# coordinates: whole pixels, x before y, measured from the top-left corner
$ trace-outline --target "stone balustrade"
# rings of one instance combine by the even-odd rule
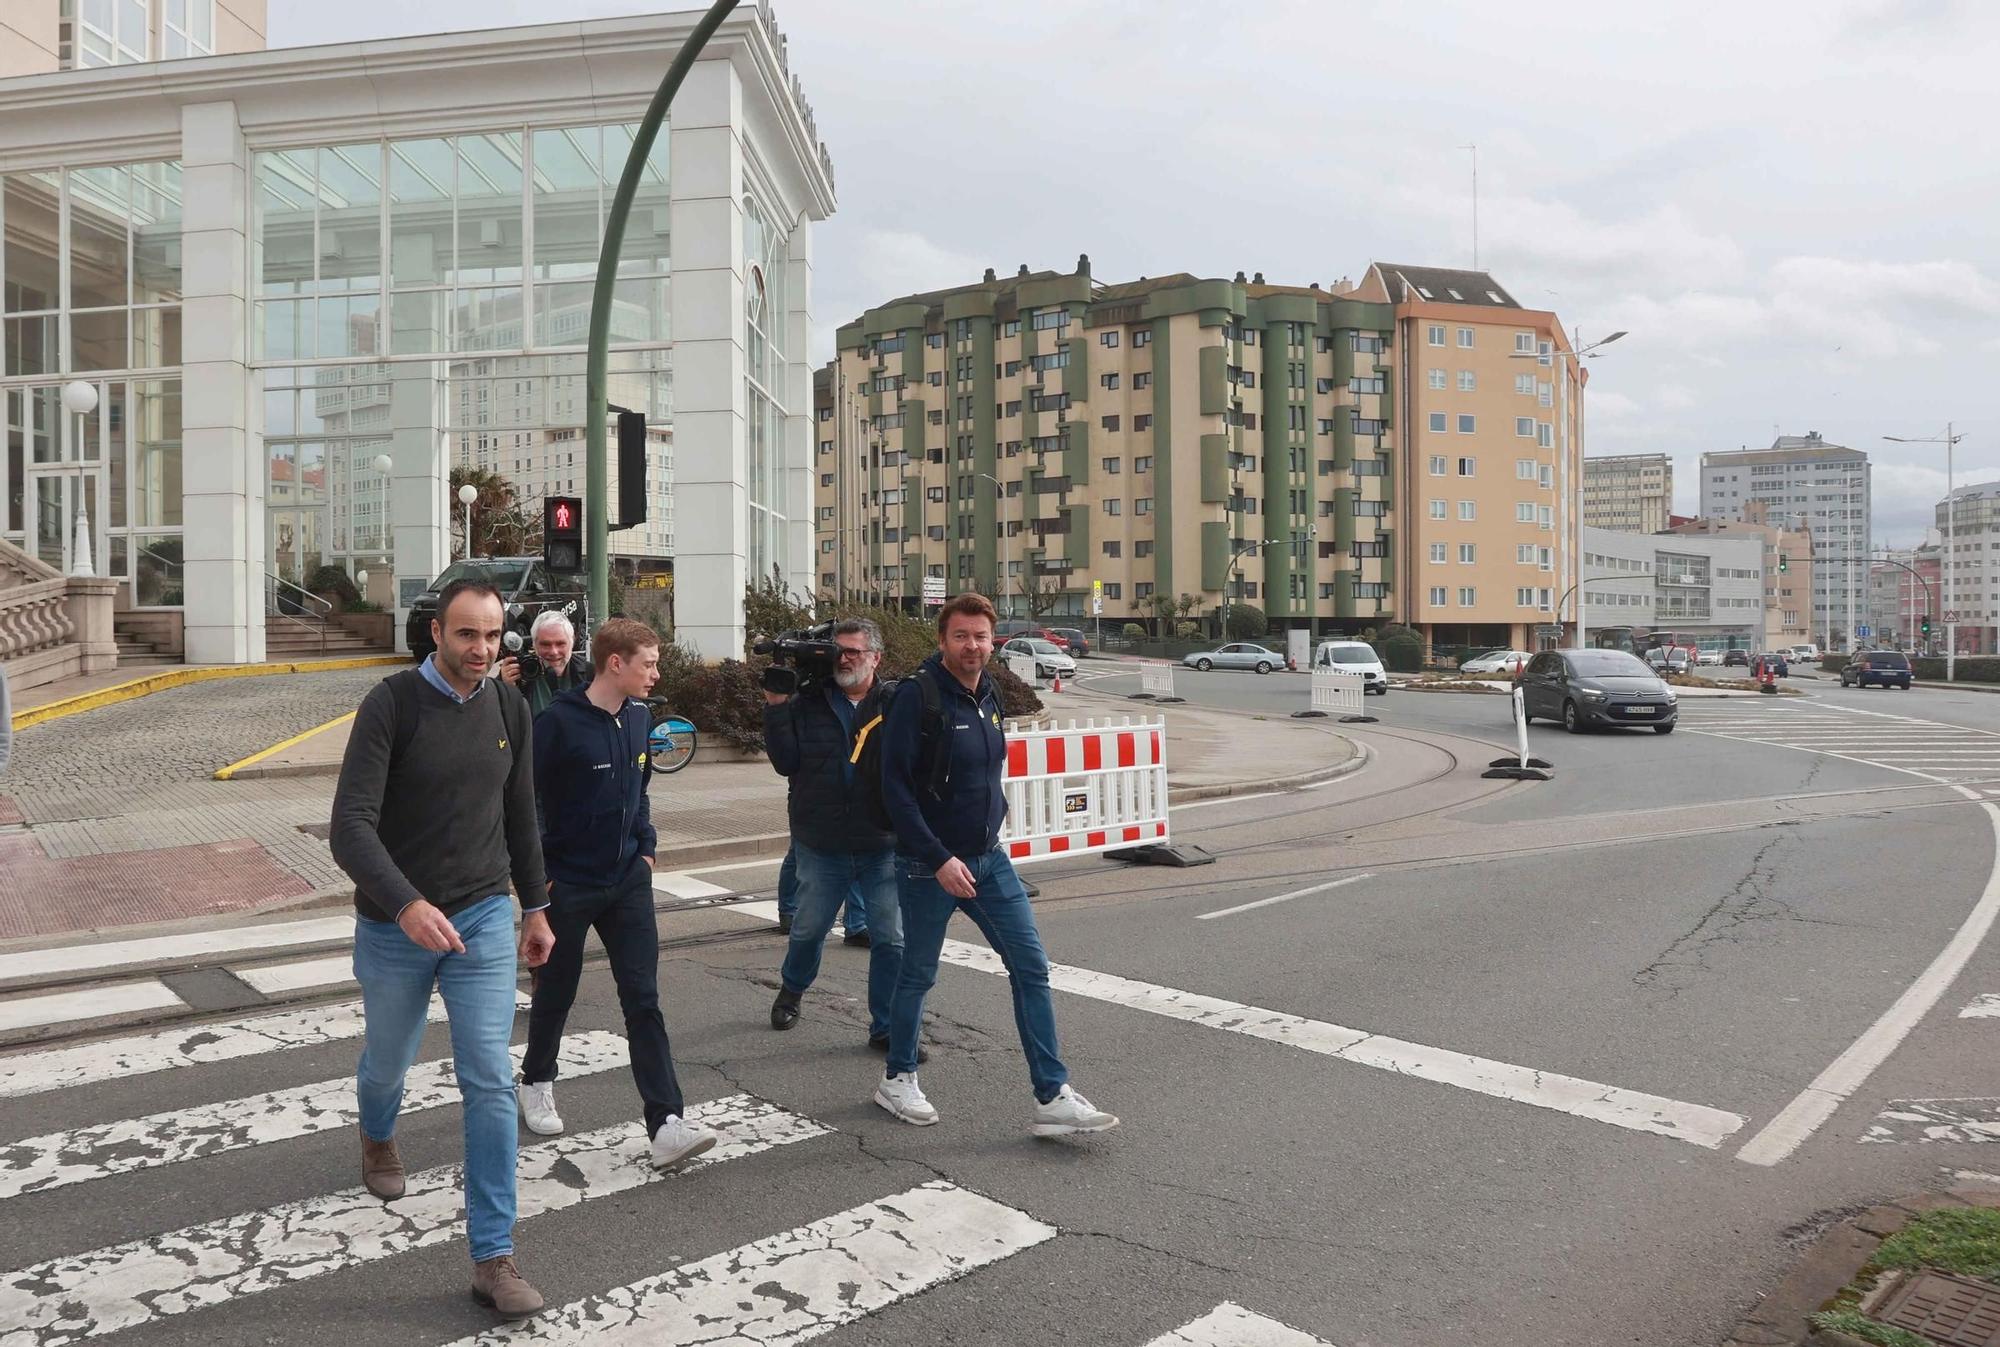
[[[69,614],[67,581],[60,576],[0,590],[0,662],[11,662],[17,658],[47,651],[72,641],[76,630]]]
[[[67,577],[32,554],[0,540],[0,663],[5,665],[10,685],[18,691],[77,676],[115,669],[118,655],[112,625],[118,581],[109,578]]]

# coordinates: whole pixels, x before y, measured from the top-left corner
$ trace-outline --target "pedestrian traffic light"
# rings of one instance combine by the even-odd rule
[[[576,574],[582,570],[582,499],[570,496],[545,497],[543,553],[545,563],[549,571],[560,574]]]
[[[1922,617],[1920,625],[1920,632],[1923,637],[1927,638],[1931,635],[1932,625],[1930,616],[1927,614]]]
[[[646,520],[647,490],[647,426],[644,412],[619,411],[617,419],[617,433],[619,480],[619,509],[617,522],[610,526],[616,530],[642,525]]]

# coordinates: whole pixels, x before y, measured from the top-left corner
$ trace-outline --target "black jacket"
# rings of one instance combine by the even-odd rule
[[[552,670],[543,665],[535,678],[523,680],[519,689],[528,700],[533,715],[538,718],[560,695],[573,690],[588,687],[595,673],[588,658],[582,652],[573,652],[566,665],[561,670]]]
[[[767,754],[775,770],[789,779],[788,812],[792,840],[811,849],[846,854],[892,849],[894,836],[875,827],[868,817],[863,792],[855,785],[853,760],[861,734],[881,734],[880,719],[888,707],[879,681],[859,704],[852,707],[854,731],[850,733],[835,705],[849,705],[846,695],[830,679],[780,705],[766,705],[764,715]]]
[[[657,841],[647,794],[648,711],[644,703],[628,699],[616,717],[595,707],[581,688],[560,695],[534,723],[534,785],[542,816],[542,852],[551,879],[580,887],[608,888],[624,879],[639,856],[654,857]]]
[[[1002,787],[1007,755],[998,690],[983,671],[976,692],[968,692],[944,666],[941,657],[933,654],[924,664],[942,692],[943,733],[949,736],[942,794],[932,796],[928,780],[918,781],[918,752],[922,733],[923,695],[914,678],[901,680],[884,726],[882,791],[895,830],[898,851],[934,871],[954,856],[970,864],[997,845],[1007,806]]]

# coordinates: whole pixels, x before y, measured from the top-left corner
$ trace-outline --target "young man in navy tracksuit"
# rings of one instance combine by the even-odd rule
[[[585,934],[594,926],[607,953],[624,1015],[632,1069],[641,1096],[653,1164],[666,1168],[705,1152],[717,1142],[716,1133],[687,1124],[657,995],[658,939],[651,881],[656,842],[647,799],[649,714],[642,700],[658,679],[659,637],[645,624],[623,618],[607,621],[592,638],[593,682],[562,694],[534,722],[534,778],[543,817],[543,852],[549,873],[550,920],[558,946],[535,984],[518,1102],[529,1130],[549,1136],[564,1130],[552,1097],[561,1034],[579,982]]]
[[[927,1127],[940,1116],[918,1087],[919,1036],[924,998],[934,984],[947,925],[954,911],[964,910],[1002,959],[1009,976],[1017,1026],[1038,1104],[1031,1127],[1036,1136],[1102,1131],[1119,1124],[1071,1088],[1056,1038],[1048,965],[1026,892],[998,838],[1007,807],[1002,788],[1007,753],[998,691],[984,670],[992,654],[996,613],[985,597],[967,592],[945,603],[938,616],[939,650],[898,686],[883,728],[882,792],[896,836],[896,868],[904,937],[903,962],[891,1008],[888,1062],[874,1101],[904,1122]],[[923,679],[935,686],[941,718],[926,730]]]

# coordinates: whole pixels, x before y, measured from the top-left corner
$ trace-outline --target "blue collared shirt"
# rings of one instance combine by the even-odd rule
[[[475,686],[471,694],[462,697],[449,683],[435,665],[435,652],[427,656],[419,668],[420,675],[433,687],[457,703],[463,704],[475,697],[483,690],[486,681],[483,677]]]

